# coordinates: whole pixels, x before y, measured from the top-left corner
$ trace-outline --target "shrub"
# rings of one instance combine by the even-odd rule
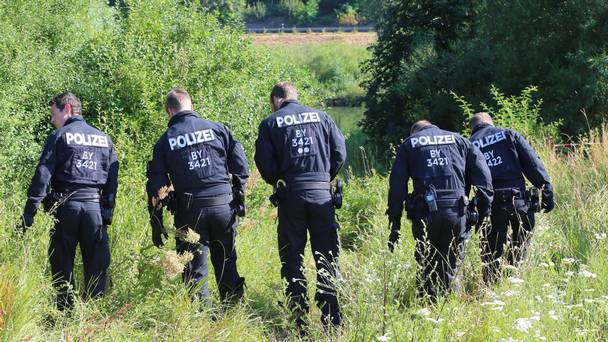
[[[337,13],[336,17],[340,25],[349,25],[353,26],[359,24],[359,16],[356,9],[352,5],[348,4],[344,4]]]

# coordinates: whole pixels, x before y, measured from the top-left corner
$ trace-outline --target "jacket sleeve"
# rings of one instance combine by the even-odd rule
[[[403,145],[398,149],[389,177],[388,208],[387,213],[390,219],[399,219],[402,215],[404,204],[408,191],[408,181],[410,176],[408,171],[407,154]]]
[[[469,143],[466,161],[465,177],[466,175],[465,185],[466,189],[470,189],[470,186],[475,186],[477,190],[476,194],[478,199],[478,209],[480,213],[485,214],[490,210],[493,197],[493,190],[491,173],[482,153],[477,147]]]
[[[345,139],[341,132],[332,119],[328,115],[328,119],[330,123],[330,127],[329,132],[330,136],[329,140],[330,144],[330,175],[332,181],[335,178],[341,169],[344,165],[346,161],[347,154],[346,149]]]
[[[109,153],[109,164],[110,166],[108,172],[108,177],[105,185],[104,186],[103,191],[104,197],[111,195],[116,195],[118,186],[118,182],[119,164],[117,156],[115,150],[114,145],[111,141],[111,147]]]
[[[257,167],[264,181],[269,184],[274,185],[278,179],[279,175],[279,170],[277,158],[275,150],[271,140],[271,135],[270,128],[266,122],[263,120],[258,129],[258,137],[256,141],[256,146],[254,158]]]
[[[226,143],[228,173],[232,174],[233,179],[232,182],[234,187],[238,189],[244,189],[249,175],[248,163],[242,144],[235,139],[231,131],[227,128],[225,128],[227,140]]]
[[[550,184],[550,179],[546,169],[540,158],[526,139],[519,133],[514,131],[510,131],[513,137],[515,145],[521,165],[523,174],[534,186],[540,189],[546,184]]]
[[[161,188],[170,186],[171,182],[168,176],[168,169],[166,165],[165,157],[163,148],[164,136],[155,144],[152,159],[148,163],[146,175],[147,177],[146,190],[149,198],[158,197],[158,193]]]
[[[27,199],[24,211],[24,213],[35,215],[36,212],[41,202],[47,194],[47,190],[56,167],[57,158],[56,147],[56,143],[58,139],[57,133],[55,132],[49,136],[46,142],[35,172],[27,192]]]

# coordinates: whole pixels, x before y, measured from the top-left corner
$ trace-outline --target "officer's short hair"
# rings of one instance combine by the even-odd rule
[[[173,88],[167,95],[165,103],[165,109],[168,110],[170,109],[174,111],[178,111],[182,109],[186,104],[191,104],[191,97],[185,89],[181,88]]]
[[[70,92],[66,91],[59,94],[53,97],[50,101],[49,106],[55,105],[59,110],[63,111],[66,105],[70,103],[72,114],[77,115],[81,115],[81,103],[77,96]]]
[[[270,99],[272,102],[272,97],[276,97],[281,99],[290,100],[297,100],[298,95],[295,86],[290,83],[286,81],[277,83],[273,87],[270,95]]]
[[[469,121],[469,128],[472,129],[481,124],[487,123],[488,124],[493,124],[493,121],[491,116],[486,112],[477,112]]]
[[[410,133],[411,134],[415,133],[421,129],[423,128],[431,125],[431,122],[427,120],[419,120],[411,126]]]

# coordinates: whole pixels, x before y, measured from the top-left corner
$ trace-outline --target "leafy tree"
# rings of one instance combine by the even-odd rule
[[[538,96],[544,99],[542,118],[548,123],[563,119],[562,133],[577,134],[587,129],[586,117],[591,125],[596,125],[606,118],[608,110],[608,5],[605,1],[543,1],[523,0],[515,2],[494,0],[466,2],[450,1],[434,1],[390,2],[383,20],[379,26],[379,40],[373,49],[374,57],[366,64],[371,76],[367,84],[367,100],[369,107],[363,126],[374,142],[381,146],[401,141],[413,121],[425,117],[435,121],[445,128],[457,130],[461,129],[462,115],[449,91],[453,91],[469,99],[474,106],[481,107],[481,103],[496,104],[489,90],[493,84],[508,95],[517,94],[530,85],[538,86]]]

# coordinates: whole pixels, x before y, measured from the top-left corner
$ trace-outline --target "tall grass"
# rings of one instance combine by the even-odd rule
[[[387,225],[384,213],[387,179],[376,174],[365,178],[352,178],[345,188],[345,207],[338,212],[343,243],[341,263],[340,297],[344,307],[346,325],[337,337],[326,336],[320,326],[318,309],[312,311],[312,340],[395,340],[564,340],[605,340],[608,327],[608,188],[608,156],[603,145],[591,145],[584,150],[568,154],[557,153],[549,146],[540,146],[539,151],[549,170],[555,185],[557,206],[551,214],[538,214],[538,223],[528,259],[521,268],[492,288],[482,286],[477,236],[468,242],[464,267],[464,290],[449,296],[433,306],[415,299],[415,263],[408,221],[404,220],[402,240],[392,255],[386,249]],[[216,302],[210,309],[191,302],[179,279],[166,279],[155,261],[161,252],[151,246],[141,175],[122,180],[115,222],[110,230],[113,261],[110,271],[113,285],[105,298],[89,302],[79,302],[70,316],[55,311],[46,254],[48,233],[53,220],[42,214],[32,229],[23,238],[12,231],[19,212],[20,193],[0,203],[0,341],[53,339],[144,340],[241,340],[246,341],[295,339],[285,309],[281,306],[282,292],[276,243],[276,211],[266,199],[270,189],[255,174],[248,190],[249,216],[241,222],[238,238],[239,266],[247,281],[246,301],[235,308],[223,311]],[[314,265],[310,252],[305,254],[308,279],[314,279]],[[82,265],[78,260],[75,266],[80,274]],[[218,296],[212,284],[213,296]]]

